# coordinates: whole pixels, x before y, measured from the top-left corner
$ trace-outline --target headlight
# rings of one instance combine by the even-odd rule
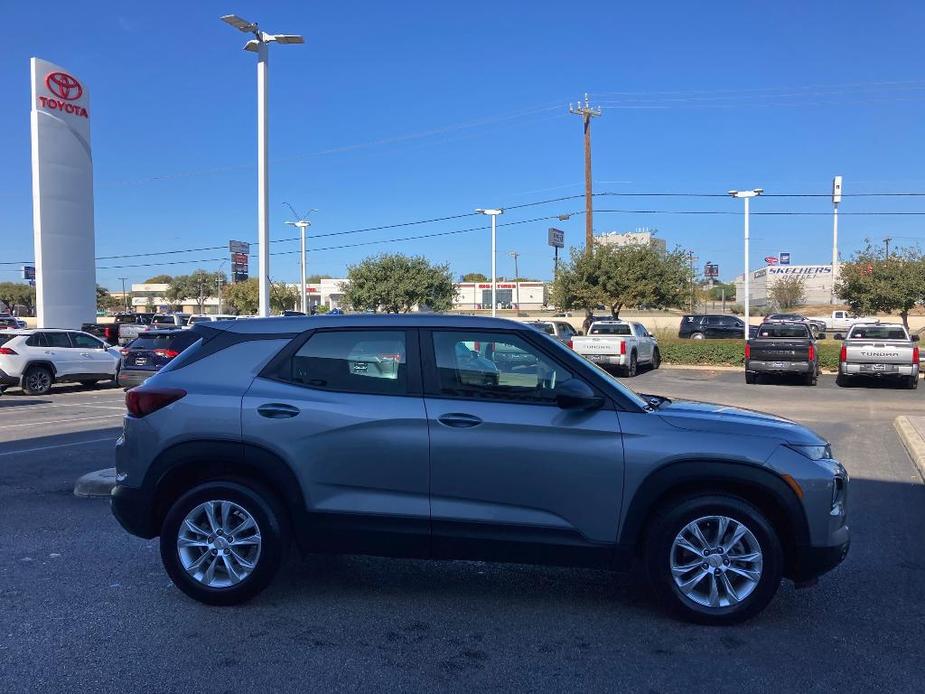
[[[787,444],[787,447],[814,461],[830,459],[833,457],[830,444],[818,445],[805,445]]]

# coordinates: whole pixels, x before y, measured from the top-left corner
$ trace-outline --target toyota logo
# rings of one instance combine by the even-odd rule
[[[79,99],[82,96],[83,90],[81,85],[75,77],[63,72],[53,72],[48,74],[45,81],[48,89],[56,96],[64,100],[71,101]]]

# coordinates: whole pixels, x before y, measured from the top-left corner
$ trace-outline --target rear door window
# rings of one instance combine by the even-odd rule
[[[82,349],[99,349],[103,347],[103,343],[97,339],[81,333],[74,332],[68,334],[72,342],[74,347]]]
[[[295,384],[318,389],[352,393],[402,395],[408,394],[408,367],[406,333],[402,331],[383,331],[346,330],[342,331],[324,331],[313,334],[291,358],[288,370],[283,369],[283,379]]]
[[[48,348],[71,348],[72,346],[67,333],[63,332],[43,332]]]

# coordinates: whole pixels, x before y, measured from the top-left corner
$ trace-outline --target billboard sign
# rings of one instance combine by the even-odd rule
[[[36,276],[36,271],[34,266],[24,265],[22,267],[22,279],[34,285]]]
[[[780,265],[790,265],[791,258],[791,254],[788,252],[781,252],[779,255],[779,261]]]
[[[774,256],[768,256],[764,258],[764,259],[767,265],[776,265],[778,262],[778,257]]]
[[[564,248],[564,231],[554,228],[548,228],[548,245],[555,248]]]
[[[704,276],[708,278],[715,278],[719,276],[719,268],[718,264],[707,262],[704,267]]]
[[[229,241],[229,248],[231,255],[231,266],[232,282],[235,283],[246,281],[249,276],[249,254],[250,246],[249,242],[237,241]]]
[[[231,254],[240,253],[249,254],[249,242],[236,241],[232,240],[233,241],[229,241],[229,250]]]
[[[30,61],[31,83],[31,135],[33,210],[37,320],[38,327],[79,328],[82,323],[96,320],[96,302],[93,178],[90,139],[90,111],[89,94],[86,84],[68,70],[47,61],[33,57]]]

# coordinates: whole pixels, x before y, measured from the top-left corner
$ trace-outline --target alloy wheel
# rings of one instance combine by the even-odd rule
[[[210,500],[196,506],[187,514],[178,531],[177,548],[181,564],[189,576],[202,585],[212,588],[225,588],[239,584],[251,575],[259,561],[262,543],[260,530],[253,516],[239,504],[226,500]]]
[[[29,389],[35,392],[45,392],[51,387],[51,380],[48,372],[42,369],[38,369],[31,372],[28,377],[28,383]]]
[[[711,608],[731,607],[747,599],[756,588],[761,579],[763,567],[763,555],[761,547],[753,532],[741,522],[727,516],[705,516],[689,522],[675,537],[670,553],[670,569],[675,586],[684,597],[698,605]]]

